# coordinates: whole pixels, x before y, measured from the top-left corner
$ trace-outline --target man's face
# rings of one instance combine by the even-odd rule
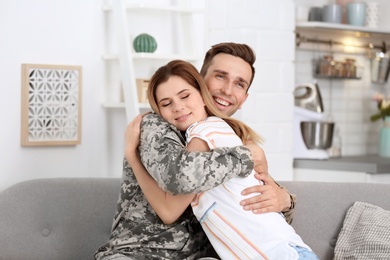
[[[218,109],[225,115],[230,116],[234,114],[237,110],[241,108],[248,95],[247,92],[252,75],[251,66],[241,58],[228,54],[220,53],[215,56],[204,78],[210,92]]]

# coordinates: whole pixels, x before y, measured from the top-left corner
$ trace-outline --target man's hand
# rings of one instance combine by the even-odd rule
[[[290,209],[291,203],[290,196],[285,189],[283,189],[277,185],[271,176],[267,173],[256,173],[255,178],[264,183],[264,185],[259,185],[247,188],[242,191],[242,195],[249,195],[254,193],[258,195],[244,200],[240,203],[244,208],[244,210],[251,211],[256,214],[271,212],[280,212]]]

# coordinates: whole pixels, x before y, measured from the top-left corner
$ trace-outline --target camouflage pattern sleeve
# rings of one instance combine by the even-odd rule
[[[291,225],[293,220],[293,216],[295,208],[296,199],[296,195],[292,194],[290,194],[291,202],[292,206],[286,211],[282,212],[282,213],[285,217],[287,223]]]
[[[295,194],[291,194],[285,187],[280,185],[279,183],[275,181],[276,184],[282,189],[283,189],[289,194],[291,202],[291,205],[289,209],[285,211],[282,211],[282,213],[284,216],[287,223],[291,225],[293,220],[293,216],[295,209],[296,199],[297,201],[296,196]]]
[[[198,193],[212,188],[220,184],[233,177],[245,177],[250,174],[254,166],[250,151],[246,147],[241,146],[230,148],[221,148],[215,149],[209,152],[190,152],[186,150],[183,136],[175,127],[168,123],[159,116],[155,114],[149,114],[143,117],[141,128],[141,139],[139,149],[141,160],[146,169],[157,182],[162,189],[173,194],[179,194]]]

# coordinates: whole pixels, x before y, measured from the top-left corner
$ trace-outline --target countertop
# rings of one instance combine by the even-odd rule
[[[311,169],[325,170],[344,171],[350,171],[370,173],[373,174],[390,173],[390,158],[380,157],[377,155],[360,155],[356,156],[345,156],[337,158],[331,158],[323,160],[309,159],[294,159],[294,168]]]

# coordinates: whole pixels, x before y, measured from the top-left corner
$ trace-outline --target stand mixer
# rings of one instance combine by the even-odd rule
[[[294,113],[294,122],[293,126],[294,130],[294,144],[293,157],[296,159],[328,159],[329,157],[327,149],[331,146],[332,142],[334,122],[324,122],[324,110],[321,95],[317,83],[312,84],[308,83],[309,84],[298,85],[294,91],[295,102]]]

